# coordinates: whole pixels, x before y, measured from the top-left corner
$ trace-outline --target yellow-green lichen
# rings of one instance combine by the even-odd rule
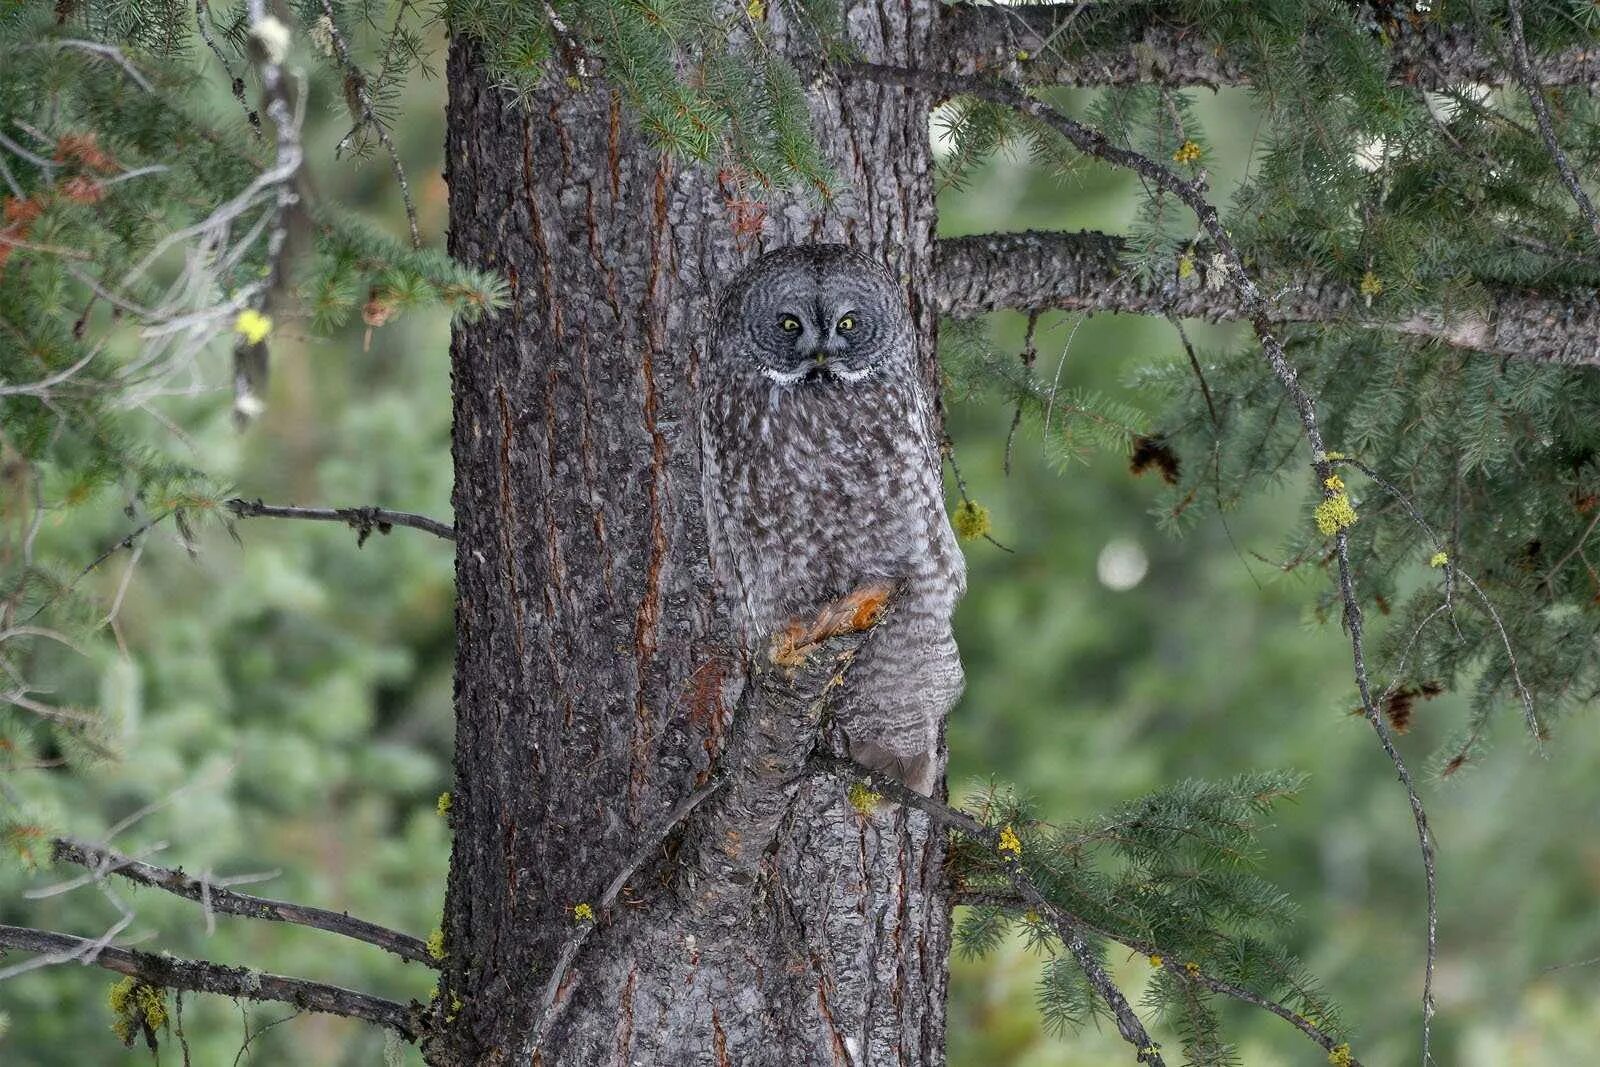
[[[238,313],[234,325],[235,332],[239,333],[250,344],[260,343],[268,336],[272,328],[272,319],[258,310],[247,308]]]
[[[443,930],[436,927],[428,936],[426,946],[429,956],[435,960],[442,961],[446,958],[445,937]]]
[[[853,810],[862,815],[871,815],[883,799],[882,794],[872,790],[865,780],[852,783],[847,792],[847,800]]]
[[[143,1030],[156,1030],[166,1026],[168,1019],[164,990],[129,975],[113,986],[108,992],[108,1004],[115,1018],[112,1023],[112,1030],[125,1045],[131,1045],[135,1037]]]
[[[1012,827],[1008,824],[1001,828],[998,840],[997,849],[1001,854],[1014,858],[1019,857],[1022,849],[1020,838]]]
[[[1329,1051],[1328,1062],[1335,1067],[1351,1067],[1354,1062],[1354,1058],[1348,1043],[1341,1043]]]
[[[1434,553],[1430,558],[1429,563],[1430,567],[1437,568],[1445,567],[1449,562],[1449,558],[1447,553],[1441,550]]]
[[[595,913],[593,908],[588,902],[580,902],[573,907],[573,916],[576,921],[593,921],[595,918]]]
[[[1181,165],[1192,165],[1198,163],[1202,156],[1202,151],[1198,144],[1190,140],[1185,140],[1181,146],[1172,154],[1173,161]]]
[[[1347,493],[1338,492],[1324,499],[1315,509],[1314,518],[1319,532],[1326,536],[1332,536],[1358,522],[1358,515],[1353,506]]]
[[[452,803],[452,794],[449,790],[440,794],[436,802],[436,811],[442,817],[447,817],[451,809]]]
[[[990,512],[987,508],[969,499],[964,499],[954,510],[952,517],[953,528],[959,538],[968,541],[975,540],[988,534],[992,527]]]

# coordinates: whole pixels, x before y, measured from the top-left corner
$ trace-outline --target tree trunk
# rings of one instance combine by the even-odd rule
[[[834,162],[838,193],[831,202],[775,198],[760,236],[738,239],[736,195],[712,171],[665,159],[642,137],[619,95],[599,81],[571,89],[559,70],[523,109],[494,87],[469,41],[451,47],[448,152],[452,254],[508,276],[513,303],[495,319],[457,328],[452,345],[457,548],[456,778],[451,815],[455,835],[445,921],[447,959],[428,1057],[435,1064],[942,1064],[949,927],[941,838],[921,816],[896,807],[858,815],[837,779],[806,775],[793,736],[762,735],[763,772],[728,789],[650,857],[564,971],[547,1019],[544,995],[584,902],[597,908],[605,887],[670,810],[708,778],[731,734],[721,679],[734,665],[715,614],[699,494],[695,383],[716,292],[740,265],[765,249],[802,240],[845,240],[883,261],[903,277],[930,376],[936,323],[932,292],[935,217],[925,95],[829,79],[813,91],[817,134]],[[909,65],[930,65],[936,4],[849,5],[850,35],[867,59]],[[542,1019],[549,1025],[535,1051],[528,1035]],[[789,39],[772,4],[771,37]]]

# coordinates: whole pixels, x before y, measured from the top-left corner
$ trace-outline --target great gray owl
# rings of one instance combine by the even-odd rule
[[[839,717],[854,759],[928,795],[938,777],[939,725],[962,691],[963,677],[950,619],[965,586],[965,567],[944,508],[939,455],[903,292],[882,267],[843,245],[785,247],[753,262],[730,283],[719,304],[711,345],[702,367],[700,419],[704,492],[713,568],[735,628],[746,649],[821,606],[873,582],[899,585],[893,608],[853,665]]]

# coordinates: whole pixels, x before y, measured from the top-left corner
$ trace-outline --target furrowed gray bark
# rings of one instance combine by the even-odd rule
[[[735,192],[711,173],[663,159],[637,130],[627,105],[604,82],[554,79],[521,110],[494,88],[470,41],[452,46],[448,143],[452,254],[509,277],[512,305],[495,319],[456,328],[453,346],[457,547],[456,782],[450,811],[455,837],[445,919],[447,957],[426,1054],[433,1064],[942,1064],[949,933],[941,836],[919,812],[857,816],[837,783],[801,777],[762,794],[760,819],[741,829],[722,806],[745,792],[722,795],[642,867],[558,980],[555,1013],[531,1058],[523,1053],[581,904],[595,906],[644,836],[713,774],[730,734],[722,681],[736,669],[715,610],[701,514],[694,390],[716,290],[743,262],[769,247],[801,240],[846,240],[884,261],[904,278],[931,379],[936,315],[932,299],[934,210],[926,93],[826,80],[813,91],[814,111],[840,186],[830,203],[775,198],[760,236],[740,239]],[[851,38],[866,54],[929,65],[936,7],[917,0],[906,5],[849,4]],[[767,29],[780,48],[792,38],[772,4]],[[750,855],[751,832],[773,838]]]
[[[1193,273],[1188,278],[1141,279],[1126,271],[1121,264],[1126,242],[1120,237],[1091,232],[1032,231],[941,239],[938,243],[938,270],[934,296],[939,312],[961,320],[993,311],[1053,309],[1174,315],[1215,321],[1245,318],[1245,308],[1233,288],[1208,285],[1209,254],[1196,254]],[[1443,344],[1509,357],[1566,364],[1600,364],[1600,301],[1593,292],[1574,292],[1561,297],[1500,290],[1491,293],[1487,309],[1473,305],[1408,312],[1385,318],[1368,309],[1356,289],[1315,278],[1269,278],[1266,284],[1282,293],[1269,310],[1273,323],[1344,323],[1433,340]]]
[[[1069,3],[1010,5],[976,2],[946,6],[940,30],[945,69],[958,74],[993,73],[1036,83],[1087,86],[1128,85],[1156,82],[1172,86],[1219,87],[1250,84],[1240,57],[1217,49],[1197,25],[1151,19],[1116,41],[1085,52],[1070,47],[1075,33],[1096,18],[1095,5]],[[1506,85],[1511,77],[1500,42],[1481,39],[1461,29],[1401,18],[1383,22],[1392,81],[1434,91],[1469,84]],[[1548,87],[1590,85],[1600,79],[1600,49],[1574,47],[1532,57],[1532,81]]]

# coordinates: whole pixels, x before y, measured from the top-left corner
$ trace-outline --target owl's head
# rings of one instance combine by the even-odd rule
[[[753,374],[779,386],[796,386],[827,382],[858,383],[893,364],[909,364],[913,357],[908,316],[902,291],[885,269],[861,253],[842,245],[811,244],[786,247],[762,256],[743,270],[729,285],[719,306],[711,359],[721,361],[720,371],[736,374]]]

